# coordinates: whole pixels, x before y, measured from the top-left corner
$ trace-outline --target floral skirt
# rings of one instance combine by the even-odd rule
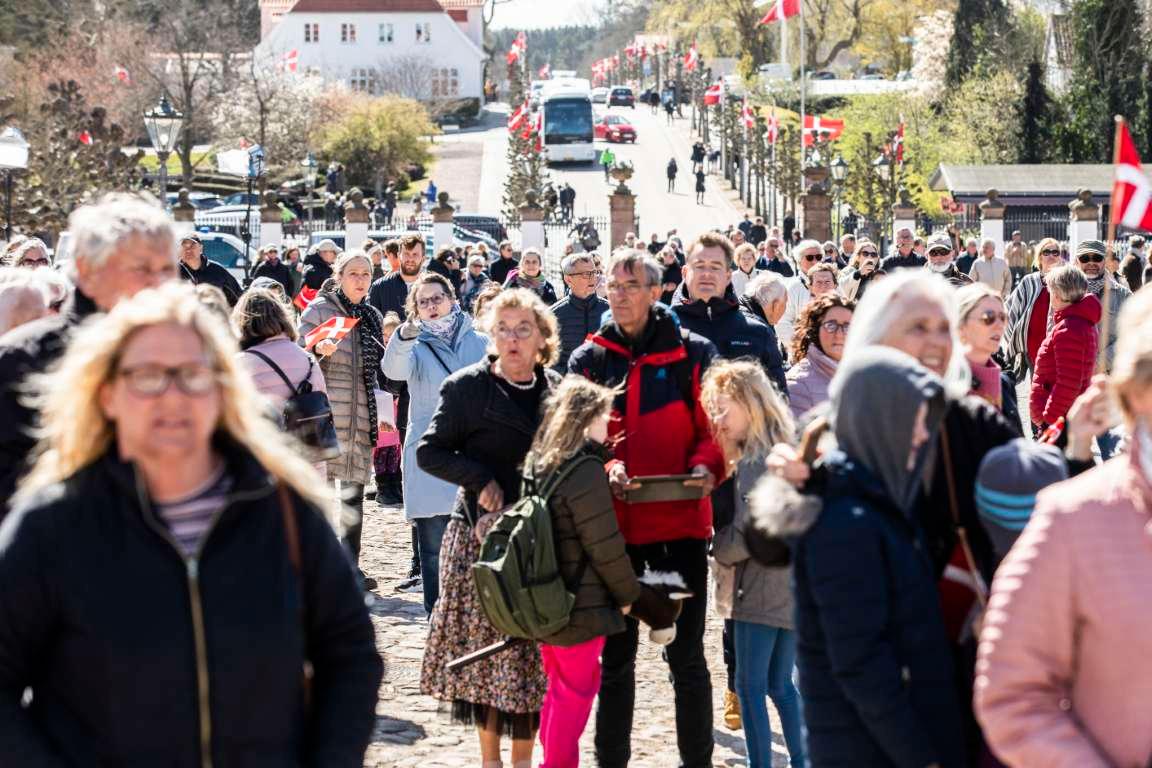
[[[440,593],[432,613],[421,673],[421,692],[451,705],[452,720],[463,724],[495,727],[516,739],[531,739],[538,728],[540,711],[547,684],[537,643],[525,642],[451,673],[446,669],[448,662],[504,639],[489,623],[481,607],[471,571],[472,564],[478,559],[480,546],[469,525],[453,517],[445,531],[440,556]]]

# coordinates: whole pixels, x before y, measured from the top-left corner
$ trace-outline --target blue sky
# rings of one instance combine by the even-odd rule
[[[585,23],[594,18],[594,9],[600,4],[594,0],[512,0],[496,7],[492,27],[496,29],[510,27],[521,29],[543,28]]]

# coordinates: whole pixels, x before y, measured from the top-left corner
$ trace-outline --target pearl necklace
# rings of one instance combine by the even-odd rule
[[[522,391],[528,391],[534,389],[537,383],[537,377],[535,371],[533,371],[532,379],[527,383],[519,383],[507,377],[503,372],[501,368],[497,365],[496,374],[511,386]]]

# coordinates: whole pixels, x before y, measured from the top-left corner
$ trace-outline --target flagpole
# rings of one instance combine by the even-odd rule
[[[805,75],[806,57],[806,48],[804,14],[804,0],[799,1],[799,23],[800,39],[799,46],[800,66],[799,70],[800,78],[800,130],[801,134],[800,149],[800,167],[801,179],[803,175],[805,156],[804,146],[806,107],[806,79]]]
[[[1116,234],[1116,190],[1114,181],[1109,215],[1104,266],[1104,288],[1102,298],[1103,314],[1098,342],[1098,349],[1096,365],[1096,373],[1107,373],[1107,360],[1106,353],[1113,319],[1109,310],[1110,304],[1111,281],[1108,266],[1113,254],[1113,244]],[[1115,124],[1113,158],[1113,174],[1120,160],[1122,133],[1125,121],[1121,115],[1114,116]]]

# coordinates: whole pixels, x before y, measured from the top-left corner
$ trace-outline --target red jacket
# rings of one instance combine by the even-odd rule
[[[1053,328],[1042,343],[1037,354],[1030,396],[1031,421],[1038,424],[1052,424],[1060,417],[1065,415],[1075,400],[1087,387],[1092,376],[1098,348],[1098,325],[1102,314],[1102,305],[1094,295],[1088,294],[1078,302],[1055,312]]]

